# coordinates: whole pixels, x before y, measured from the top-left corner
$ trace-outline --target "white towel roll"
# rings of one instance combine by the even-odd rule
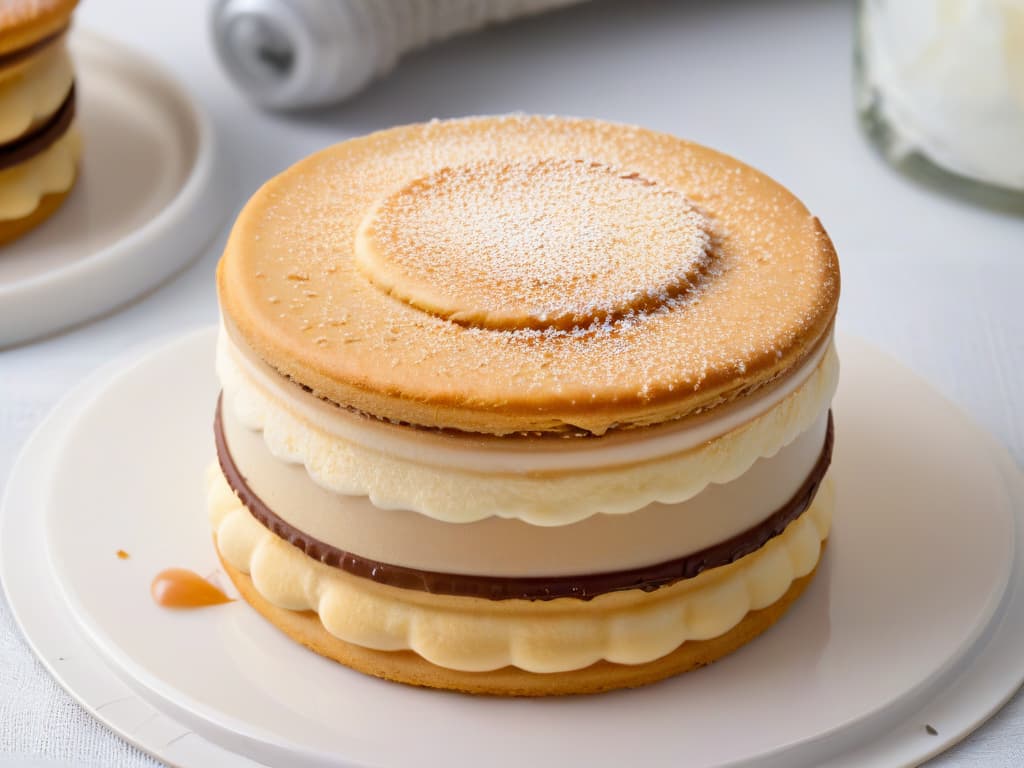
[[[484,26],[577,3],[583,0],[216,0],[211,11],[215,49],[230,77],[253,102],[269,108],[286,109],[320,105],[344,100],[390,70],[405,52]]]

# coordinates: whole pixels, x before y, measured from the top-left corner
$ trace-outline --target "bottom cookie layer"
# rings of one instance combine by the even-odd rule
[[[552,673],[534,673],[511,667],[485,672],[466,672],[439,667],[410,651],[377,651],[346,642],[329,633],[314,611],[294,611],[275,606],[260,595],[248,575],[235,568],[221,556],[221,563],[244,599],[287,636],[319,654],[365,674],[407,684],[466,693],[506,696],[543,696],[599,693],[616,689],[643,686],[707,665],[729,654],[755,638],[777,622],[809,584],[818,568],[795,580],[778,600],[765,608],[751,611],[728,632],[712,639],[686,642],[665,656],[643,664],[627,665],[601,661],[583,669]]]
[[[72,187],[63,192],[44,195],[35,210],[27,216],[20,218],[0,221],[0,246],[8,243],[26,234],[44,222],[59,209],[73,188],[74,182],[72,182]]]

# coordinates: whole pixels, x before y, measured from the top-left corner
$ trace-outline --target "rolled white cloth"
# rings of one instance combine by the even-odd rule
[[[348,98],[393,68],[403,53],[483,26],[582,2],[584,0],[215,0],[211,16],[214,45],[220,61],[236,85],[254,102],[265,107],[284,109],[323,105]]]

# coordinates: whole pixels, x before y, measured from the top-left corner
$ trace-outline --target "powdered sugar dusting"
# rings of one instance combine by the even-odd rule
[[[414,181],[383,201],[365,221],[356,245],[356,260],[367,278],[407,303],[462,324],[498,328],[568,328],[618,319],[630,312],[651,310],[691,288],[710,259],[708,224],[679,191],[596,161],[557,159],[526,159],[500,162],[489,161],[445,168]]]

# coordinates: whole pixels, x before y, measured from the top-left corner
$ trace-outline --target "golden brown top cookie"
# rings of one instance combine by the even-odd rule
[[[77,5],[77,0],[1,0],[0,5],[0,55],[13,53],[43,40],[61,31],[69,25],[72,13]]]
[[[309,157],[268,182],[247,202],[231,233],[218,273],[219,297],[230,332],[275,369],[333,402],[377,416],[410,424],[492,433],[583,430],[592,433],[678,418],[748,393],[797,365],[831,327],[839,294],[839,270],[833,246],[819,223],[794,196],[765,175],[713,150],[648,130],[588,120],[513,116],[449,121],[399,127],[336,145]]]

